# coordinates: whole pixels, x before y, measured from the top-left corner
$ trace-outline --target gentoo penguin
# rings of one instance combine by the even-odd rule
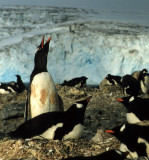
[[[111,134],[118,138],[120,141],[121,142],[120,149],[122,152],[126,151],[124,152],[128,151],[129,153],[127,157],[128,158],[132,159],[137,158],[141,156],[144,156],[149,157],[149,122],[148,120],[146,124],[146,122],[142,122],[134,124],[126,124],[116,127],[111,130],[106,130],[106,132]]]
[[[17,79],[17,82],[12,81],[8,83],[0,83],[0,93],[3,94],[16,93],[20,93],[26,89],[26,88],[24,84],[21,79],[21,76],[20,75],[16,75]]]
[[[13,93],[17,93],[17,91],[18,87],[14,84],[13,85],[8,83],[0,83],[0,94],[6,94]]]
[[[14,138],[21,138],[25,139],[26,138],[30,138],[36,136],[41,136],[47,139],[57,139],[61,140],[72,139],[76,139],[81,137],[83,133],[84,116],[87,105],[91,98],[91,96],[88,97],[88,98],[84,100],[78,101],[71,106],[67,111],[61,111],[47,112],[39,115],[29,120],[28,120],[22,124],[14,131],[9,133],[8,135]]]
[[[17,93],[19,93],[23,92],[26,88],[26,87],[22,80],[20,75],[16,75],[17,79],[17,83],[16,84],[18,88],[17,91]]]
[[[62,86],[74,86],[80,83],[81,83],[81,87],[83,87],[86,83],[86,81],[88,78],[84,76],[80,77],[74,78],[68,81],[65,80],[62,84]]]
[[[123,89],[123,92],[126,96],[128,94],[134,96],[135,96],[139,95],[140,91],[140,87],[139,83],[135,78],[130,75],[126,74],[128,75],[123,76],[121,80],[122,85]]]
[[[64,159],[61,160],[111,160],[109,159],[114,160],[124,160],[128,154],[128,152],[122,152],[118,150],[109,150],[111,151],[102,152],[104,153],[94,156],[86,157],[80,156],[76,157],[72,157]]]
[[[147,69],[144,69],[140,72],[138,80],[140,84],[141,91],[144,93],[148,94],[149,92],[149,73],[147,73]]]
[[[50,74],[47,70],[47,59],[49,48],[49,43],[51,39],[50,37],[44,45],[44,36],[41,43],[38,47],[35,55],[34,62],[34,68],[31,74],[30,79],[30,85],[29,90],[28,97],[26,101],[25,120],[32,118],[39,115],[40,114],[53,111],[63,111],[63,104],[59,102],[61,101],[62,102],[57,92],[56,87],[51,75]]]
[[[116,76],[109,74],[104,78],[108,81],[108,84],[113,85],[118,85],[116,84],[122,85],[121,82],[121,78],[123,77],[119,76]]]
[[[126,116],[128,123],[135,123],[145,120],[149,120],[149,99],[147,98],[144,99],[139,97],[129,96],[127,97],[118,98],[117,101],[121,102],[125,107],[127,110]]]

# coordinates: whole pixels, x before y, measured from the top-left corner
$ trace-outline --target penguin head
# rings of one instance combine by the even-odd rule
[[[50,37],[44,45],[44,35],[40,44],[37,48],[37,50],[35,54],[34,63],[35,63],[35,67],[41,69],[46,69],[47,63],[47,57],[49,49],[49,43],[51,39]]]
[[[126,128],[126,124],[124,124],[119,126],[112,128],[114,129],[104,131],[107,133],[109,133],[111,134],[120,140],[124,137],[121,136],[125,133]]]
[[[122,103],[126,108],[130,106],[128,105],[131,105],[134,101],[135,103],[135,96],[129,96],[127,97],[117,98],[116,100]]]
[[[78,101],[71,106],[66,112],[69,114],[67,115],[73,116],[80,119],[82,122],[83,120],[83,119],[87,105],[89,102],[92,96],[89,96],[88,98],[84,100]]]

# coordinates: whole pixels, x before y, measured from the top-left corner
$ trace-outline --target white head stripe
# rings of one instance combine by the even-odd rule
[[[82,108],[83,106],[83,104],[80,104],[76,103],[77,108]]]
[[[134,96],[132,96],[129,100],[129,102],[131,102],[135,100]]]
[[[120,132],[123,132],[126,126],[125,124],[120,128]]]

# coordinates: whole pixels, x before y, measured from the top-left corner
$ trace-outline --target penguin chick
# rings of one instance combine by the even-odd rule
[[[64,110],[62,101],[59,96],[57,92],[56,87],[51,75],[50,74],[47,69],[47,59],[49,48],[49,43],[51,39],[50,37],[44,45],[44,36],[43,38],[40,45],[38,46],[34,59],[34,68],[31,74],[30,79],[30,84],[28,96],[26,101],[25,116],[25,121],[28,119],[34,118],[34,117],[39,115],[43,113],[54,111],[62,111]]]
[[[141,123],[137,123],[135,124],[126,124],[116,127],[111,130],[106,130],[106,132],[111,134],[119,139],[121,143],[120,148],[121,151],[124,152],[128,151],[129,153],[130,154],[126,157],[132,159],[137,158],[141,156],[144,156],[149,157],[149,125],[141,125]]]
[[[72,139],[76,139],[81,137],[83,133],[84,116],[87,105],[91,98],[91,96],[87,98],[87,99],[79,101],[75,103],[66,111],[61,111],[49,112],[41,114],[25,122],[18,127],[15,131],[11,132],[8,134],[10,137],[17,138],[21,138],[25,139],[26,138],[30,138],[36,136],[41,136],[47,139],[57,139],[61,140]]]
[[[130,96],[126,97],[118,98],[117,101],[121,102],[127,110],[126,116],[128,123],[135,123],[145,120],[149,120],[149,99],[145,98],[145,99],[139,97]]]
[[[102,152],[104,153],[94,156],[86,157],[80,156],[76,157],[72,157],[64,159],[61,160],[111,160],[109,159],[114,160],[124,160],[126,157],[128,153],[129,152],[122,152],[118,150],[109,150],[111,151]]]

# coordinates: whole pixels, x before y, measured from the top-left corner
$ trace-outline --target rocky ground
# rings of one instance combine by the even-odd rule
[[[123,96],[122,89],[118,86],[109,86],[105,85],[105,80],[103,80],[99,88],[89,87],[85,87],[80,90],[79,86],[73,87],[62,87],[61,85],[57,85],[57,89],[63,101],[65,108],[65,110],[71,106],[75,102],[80,99],[85,98],[90,95],[93,96],[88,105],[85,116],[85,130],[83,135],[81,139],[77,140],[67,140],[63,141],[55,140],[48,140],[37,137],[30,139],[24,139],[26,140],[18,139],[11,139],[7,137],[1,138],[0,143],[0,159],[4,160],[8,159],[19,160],[25,160],[23,159],[32,160],[60,160],[63,158],[80,155],[88,156],[92,155],[96,155],[111,149],[118,149],[120,142],[114,137],[109,134],[104,132],[105,129],[110,129],[115,126],[125,123],[126,119],[125,115],[126,111],[124,107],[120,103],[116,101],[116,98],[119,98]],[[24,121],[23,117],[26,97],[27,92],[25,90],[22,94],[4,95],[0,95],[0,133],[8,132],[13,130]]]

